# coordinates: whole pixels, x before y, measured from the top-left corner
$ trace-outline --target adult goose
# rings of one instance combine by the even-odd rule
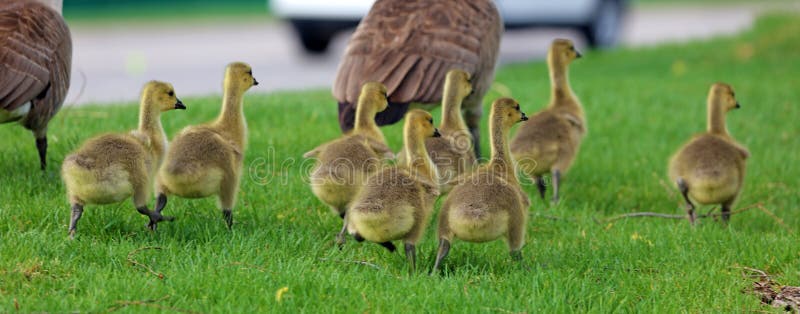
[[[0,123],[17,121],[34,134],[42,171],[46,166],[47,139],[46,135],[48,123],[61,107],[69,87],[72,53],[72,44],[70,32],[61,14],[61,0],[2,0],[0,4]]]
[[[402,118],[411,103],[438,104],[442,98],[442,89],[447,72],[453,69],[462,69],[471,75],[474,93],[463,101],[466,122],[472,134],[475,151],[479,152],[478,142],[480,117],[482,113],[481,102],[493,79],[503,24],[497,9],[492,0],[426,0],[412,1],[378,0],[360,23],[351,38],[339,67],[333,87],[333,95],[338,101],[340,126],[344,132],[352,129],[360,87],[367,81],[382,82],[388,89],[389,108],[376,116],[377,125],[393,124]]]

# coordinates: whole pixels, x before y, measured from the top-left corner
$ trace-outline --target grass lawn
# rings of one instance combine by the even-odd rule
[[[420,273],[409,276],[402,253],[391,254],[376,244],[348,242],[341,252],[333,243],[341,221],[313,196],[302,177],[309,167],[300,155],[339,134],[335,106],[328,90],[248,95],[246,101],[250,143],[232,232],[227,230],[214,199],[190,200],[171,198],[164,214],[177,216],[177,221],[161,224],[157,234],[145,230],[146,219],[127,201],[119,205],[87,206],[75,241],[66,240],[70,212],[59,175],[60,161],[87,138],[103,131],[126,131],[136,126],[137,105],[64,108],[50,124],[50,164],[45,174],[39,171],[32,135],[17,125],[0,125],[0,137],[5,138],[0,159],[0,312],[66,311],[97,312],[124,306],[126,301],[156,300],[127,306],[128,310],[142,311],[261,312],[509,312],[731,312],[765,310],[758,298],[741,292],[753,281],[742,276],[741,266],[763,269],[785,284],[800,285],[799,197],[800,159],[800,17],[776,16],[760,19],[754,30],[731,38],[642,49],[588,53],[571,67],[572,87],[584,103],[590,128],[574,168],[566,175],[560,205],[552,207],[535,197],[535,185],[524,186],[533,202],[523,255],[532,269],[527,272],[511,261],[502,241],[480,244],[455,242],[442,276],[426,276],[436,254],[435,228],[430,228],[418,248]],[[705,218],[694,229],[684,220],[637,218],[599,223],[595,221],[628,212],[649,211],[683,214],[675,189],[666,188],[666,163],[671,153],[694,133],[705,130],[705,100],[710,84],[719,80],[732,84],[743,109],[729,113],[727,121],[733,136],[751,150],[745,187],[736,209],[760,201],[774,217],[756,208],[733,216],[729,227]],[[507,66],[498,71],[496,88],[487,96],[486,104],[509,89],[529,115],[540,109],[549,97],[546,65],[537,62]],[[220,97],[183,99],[189,110],[168,112],[161,117],[170,136],[183,127],[212,119],[218,113]],[[401,125],[383,128],[392,148],[400,149]],[[163,279],[129,262],[129,257],[163,275]],[[483,148],[489,148],[484,124]],[[256,71],[256,76],[281,75]]]

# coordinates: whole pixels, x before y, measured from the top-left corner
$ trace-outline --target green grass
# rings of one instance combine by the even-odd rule
[[[125,131],[135,126],[136,105],[65,108],[51,123],[50,166],[45,174],[40,173],[31,134],[18,126],[0,126],[0,137],[5,138],[0,160],[0,311],[103,311],[127,300],[163,299],[149,305],[128,305],[130,311],[156,311],[156,306],[204,312],[407,312],[412,311],[451,312],[732,312],[765,310],[756,297],[741,292],[751,285],[737,266],[765,269],[783,284],[800,285],[800,241],[772,217],[756,209],[734,215],[729,228],[706,218],[693,228],[684,220],[640,218],[598,224],[594,220],[637,210],[682,214],[674,191],[664,187],[667,157],[689,137],[705,128],[705,97],[710,84],[719,80],[733,84],[743,108],[728,115],[728,126],[734,136],[751,150],[746,181],[738,206],[761,202],[787,227],[799,233],[800,117],[800,17],[775,16],[759,20],[754,30],[733,38],[643,49],[590,53],[571,67],[573,88],[585,104],[590,130],[573,169],[565,178],[562,204],[550,207],[534,196],[523,255],[533,270],[526,272],[509,260],[504,242],[480,244],[455,242],[442,276],[429,277],[424,273],[432,266],[436,245],[434,229],[430,227],[419,247],[420,274],[409,275],[402,254],[391,254],[375,244],[349,242],[341,252],[332,243],[341,221],[316,199],[300,178],[306,167],[300,154],[338,135],[334,102],[326,91],[248,95],[246,108],[250,133],[246,162],[252,169],[242,182],[233,231],[227,231],[213,199],[193,200],[171,199],[165,213],[178,217],[174,223],[162,223],[157,234],[145,230],[146,219],[135,211],[131,203],[86,207],[76,241],[67,240],[68,206],[58,172],[60,161],[82,141],[102,131]],[[547,103],[548,87],[545,64],[538,62],[504,67],[497,74],[497,84],[509,88],[529,115]],[[181,128],[212,119],[218,112],[219,97],[184,99],[189,110],[168,112],[161,118],[169,135]],[[150,246],[162,249],[140,251],[132,257],[166,276],[163,280],[126,261],[130,251]],[[400,125],[383,128],[392,148],[400,148]],[[259,160],[295,160],[292,165],[265,167]],[[496,88],[488,94],[487,101],[499,96]],[[535,186],[525,185],[526,192],[535,196]],[[352,262],[370,262],[380,269]],[[275,292],[287,288],[278,301]],[[564,217],[554,221],[541,215]]]

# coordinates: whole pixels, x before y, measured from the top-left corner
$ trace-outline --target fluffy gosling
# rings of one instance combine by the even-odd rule
[[[725,123],[725,115],[728,111],[740,108],[732,87],[723,83],[717,83],[711,86],[707,101],[707,132],[698,134],[675,153],[669,163],[669,177],[676,185],[686,201],[688,218],[692,225],[695,221],[695,206],[692,201],[702,204],[721,204],[723,221],[729,222],[731,208],[741,190],[744,178],[746,160],[749,156],[748,150],[734,140],[728,132]]]
[[[386,109],[388,105],[385,85],[375,82],[370,82],[363,85],[358,102],[354,129],[350,132],[337,139],[323,144],[304,154],[304,158],[316,158],[317,162],[310,175],[310,186],[315,196],[343,219],[343,225],[336,237],[337,244],[341,246],[345,243],[345,236],[347,224],[345,218],[349,204],[362,186],[365,179],[371,174],[379,170],[383,163],[383,159],[393,159],[393,154],[386,144],[383,134],[375,122],[376,114]]]
[[[439,128],[442,137],[428,138],[425,142],[427,150],[437,169],[440,190],[443,194],[448,192],[455,184],[455,179],[460,176],[471,171],[476,163],[475,156],[472,150],[472,136],[464,120],[461,109],[462,102],[468,96],[472,94],[472,86],[469,73],[462,70],[450,70],[447,74],[444,87],[442,106],[442,121]],[[398,162],[403,165],[405,154],[402,150],[398,155]]]
[[[543,176],[548,173],[552,174],[553,204],[558,202],[561,177],[569,168],[577,155],[581,141],[587,130],[584,112],[579,101],[570,88],[568,77],[568,65],[574,60],[581,57],[580,53],[576,51],[572,42],[565,39],[555,39],[552,44],[547,57],[551,82],[551,99],[547,108],[533,115],[528,122],[522,124],[511,142],[511,155],[524,173],[535,181],[541,196],[544,200],[546,189],[546,185]]]
[[[166,159],[159,172],[156,189],[158,194],[155,212],[160,214],[167,202],[167,195],[175,195],[186,198],[202,198],[217,194],[224,219],[229,230],[233,224],[232,212],[238,191],[247,139],[247,130],[243,107],[244,93],[252,87],[258,84],[249,65],[241,62],[233,62],[226,67],[223,89],[223,100],[221,113],[216,120],[202,125],[185,127],[175,138],[167,153]],[[155,230],[156,222],[149,226]]]
[[[448,255],[453,238],[471,242],[484,242],[506,237],[512,259],[521,260],[521,249],[525,241],[525,230],[530,202],[528,197],[521,188],[516,175],[514,164],[510,157],[507,139],[510,128],[518,122],[527,120],[526,116],[520,109],[518,102],[509,98],[500,98],[493,103],[490,115],[491,159],[489,163],[481,167],[471,174],[458,180],[459,182],[448,195],[441,208],[438,225],[439,246],[433,272],[437,271],[443,259]]]
[[[415,108],[406,114],[403,132],[406,157],[406,164],[402,166],[389,167],[370,176],[366,181],[363,188],[355,198],[347,215],[348,230],[359,241],[366,240],[380,244],[391,251],[396,250],[391,241],[403,239],[405,245],[405,251],[412,273],[415,269],[416,255],[415,246],[424,233],[435,201],[439,193],[436,170],[427,152],[425,145],[425,138],[441,136],[434,126],[432,116],[427,112]]]
[[[163,159],[167,141],[160,120],[161,112],[176,109],[186,109],[184,105],[177,97],[172,86],[168,83],[152,81],[145,85],[141,95],[139,128],[127,134],[104,134],[88,140],[77,150],[65,158],[62,167],[62,174],[72,211],[69,227],[70,238],[74,238],[78,222],[82,215],[84,206],[88,204],[106,204],[120,202],[132,196],[134,205],[138,212],[149,217],[151,225],[163,220],[172,220],[148,209],[146,203],[152,188],[153,177]]]

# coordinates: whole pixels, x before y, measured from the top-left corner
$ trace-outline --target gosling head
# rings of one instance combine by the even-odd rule
[[[250,88],[259,84],[253,75],[252,68],[247,64],[243,62],[234,62],[229,64],[226,68],[224,83],[225,87],[235,88],[241,91],[246,91]]]
[[[185,110],[186,108],[182,101],[178,99],[173,87],[170,83],[155,81],[150,81],[144,86],[142,93],[142,98],[147,100],[145,103],[151,106],[156,106],[160,112],[177,109]]]
[[[731,86],[727,84],[719,82],[712,85],[709,93],[708,100],[709,104],[713,104],[717,106],[721,106],[725,113],[731,110],[736,109],[741,107],[739,103],[735,98],[735,94]]]
[[[498,118],[502,121],[504,127],[510,127],[515,124],[522,121],[527,121],[528,117],[521,111],[519,103],[515,100],[511,98],[499,98],[492,103],[492,116]]]
[[[440,137],[441,135],[436,127],[434,126],[433,117],[429,112],[418,109],[410,110],[406,115],[404,128],[406,132],[415,131],[423,137]]]
[[[359,104],[364,104],[375,108],[376,112],[381,112],[385,110],[388,106],[388,100],[387,89],[384,84],[377,82],[366,82],[362,87],[361,92],[359,96]]]
[[[574,44],[571,40],[565,39],[555,39],[552,43],[550,49],[548,53],[548,59],[558,63],[566,65],[570,63],[574,60],[583,57],[575,48]]]
[[[448,71],[446,78],[445,84],[448,86],[452,86],[456,87],[456,90],[460,92],[459,98],[463,99],[469,95],[473,92],[471,81],[471,75],[467,72],[462,70],[456,69]]]

